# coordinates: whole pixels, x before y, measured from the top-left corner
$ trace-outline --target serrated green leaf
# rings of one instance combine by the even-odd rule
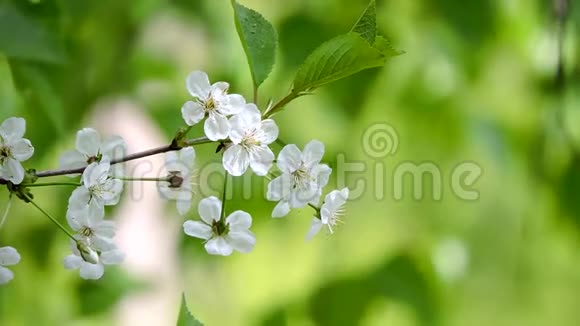
[[[384,54],[385,56],[390,57],[398,56],[403,54],[406,52],[395,49],[390,41],[384,37],[379,35],[378,37],[377,35],[374,45],[375,49],[376,48]]]
[[[324,43],[311,54],[300,68],[295,78],[294,82],[293,93],[298,93],[310,91],[329,83],[349,76],[364,70],[383,66],[386,61],[386,56],[380,51],[370,45],[367,41],[357,34],[353,33],[349,33],[332,39],[328,42]]]
[[[232,5],[234,9],[234,16],[237,31],[246,55],[252,76],[255,88],[259,87],[267,78],[271,71],[275,62],[276,49],[278,37],[274,27],[259,13],[242,5],[237,2],[232,0]]]
[[[375,39],[377,35],[376,9],[376,4],[375,0],[371,0],[368,6],[357,22],[353,27],[352,32],[357,33],[370,44],[372,45],[375,43]]]
[[[179,316],[177,323],[177,326],[204,326],[202,325],[204,324],[199,321],[192,315],[187,307],[187,303],[184,295],[183,294],[182,299],[181,306]]]
[[[0,5],[0,52],[4,53],[7,57],[48,63],[63,63],[65,60],[65,53],[57,38],[44,28],[43,26],[33,19],[24,15],[15,8],[7,4]]]

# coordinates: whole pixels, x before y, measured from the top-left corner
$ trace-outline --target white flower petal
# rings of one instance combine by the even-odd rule
[[[125,254],[120,250],[110,250],[103,252],[100,256],[101,261],[103,264],[110,265],[117,265],[121,264],[124,260],[125,258]]]
[[[89,188],[98,184],[106,175],[108,171],[109,167],[104,165],[97,162],[94,162],[87,166],[87,167],[83,173],[82,178],[83,183],[85,187]]]
[[[91,200],[91,196],[89,191],[86,187],[82,186],[76,188],[75,189],[72,193],[69,199],[69,207],[68,209],[73,211],[85,209],[85,206],[88,205],[89,201]],[[88,217],[88,212],[87,215]]]
[[[123,181],[116,179],[108,179],[103,186],[103,191],[101,197],[105,205],[116,205],[120,201],[120,197],[123,191]]]
[[[286,216],[290,211],[290,206],[288,202],[283,200],[284,201],[281,201],[277,204],[272,213],[272,217],[275,218],[280,218]]]
[[[6,158],[3,166],[2,173],[2,177],[7,180],[14,184],[18,184],[22,183],[23,179],[24,179],[25,171],[20,162],[12,158]]]
[[[223,116],[215,114],[210,114],[204,125],[204,130],[205,134],[210,140],[215,141],[227,138],[229,132],[230,126],[227,118]]]
[[[311,140],[305,147],[303,153],[303,161],[306,167],[310,168],[317,164],[321,161],[325,151],[325,148],[323,143],[317,140]]]
[[[229,94],[231,95],[227,95],[227,105],[224,105],[220,110],[221,113],[225,115],[232,115],[240,113],[244,108],[246,103],[244,97],[238,94]]]
[[[256,239],[254,234],[251,231],[245,230],[241,231],[230,231],[227,236],[226,241],[237,251],[243,253],[248,253],[252,250],[256,243]]]
[[[87,158],[82,154],[76,150],[71,150],[66,152],[60,157],[59,162],[59,168],[64,169],[74,169],[83,167],[87,165]]]
[[[104,272],[104,266],[101,264],[93,264],[86,262],[82,262],[80,268],[80,277],[86,280],[97,280],[101,278],[103,276]]]
[[[191,207],[191,200],[177,200],[176,202],[176,206],[179,214],[182,216],[183,216],[188,213]],[[189,193],[190,195],[191,198],[191,193]]]
[[[340,208],[341,206],[345,204],[345,203],[348,198],[349,193],[349,189],[348,188],[344,188],[340,190],[335,190],[330,193],[325,197],[325,201],[322,207],[322,208],[326,208],[333,212]]]
[[[14,275],[12,271],[8,269],[1,266],[0,267],[0,285],[3,285],[9,283],[14,277]]]
[[[112,238],[101,236],[95,235],[91,237],[90,236],[91,241],[91,245],[93,249],[101,251],[108,251],[116,249],[117,247]]]
[[[342,189],[338,192],[340,192],[340,196],[346,200],[348,199],[349,195],[349,188],[346,188],[346,187]]]
[[[242,133],[253,128],[258,129],[261,123],[261,114],[259,110],[254,103],[247,103],[241,112],[233,116],[230,120],[231,129],[235,132]],[[233,137],[237,136],[235,133]]]
[[[318,206],[320,201],[320,197],[322,196],[322,188],[318,188],[318,190],[314,197],[313,196],[312,200],[308,203],[314,206]]]
[[[282,149],[278,155],[277,164],[278,167],[282,172],[291,173],[299,169],[302,163],[302,153],[299,149],[295,144],[288,144]]]
[[[96,223],[92,220],[92,227],[96,234],[100,235],[101,236],[109,238],[113,238],[115,236],[116,230],[116,226],[115,222],[108,220],[102,220]]]
[[[12,157],[19,161],[25,161],[29,159],[33,155],[34,151],[34,149],[31,143],[28,139],[19,139],[12,143]]]
[[[187,184],[182,184],[181,188],[173,188],[168,186],[170,185],[166,182],[162,182],[164,183],[159,183],[158,189],[162,197],[167,200],[173,200],[178,201],[191,202],[193,196],[191,186]]]
[[[103,201],[98,198],[99,197],[94,197],[89,201],[88,206],[88,214],[96,216],[100,215],[104,216],[104,210],[105,210]]]
[[[250,163],[250,158],[248,152],[240,145],[233,145],[226,150],[223,155],[223,165],[227,172],[231,175],[235,176],[239,176],[243,175],[246,171]]]
[[[229,225],[229,229],[233,231],[237,231],[246,230],[250,228],[252,224],[252,219],[250,214],[241,210],[237,210],[230,214],[226,219],[226,224]]]
[[[105,156],[110,160],[117,160],[125,156],[127,152],[127,145],[123,138],[119,136],[112,136],[101,144],[100,151],[103,156]]]
[[[4,247],[0,248],[0,266],[9,266],[14,265],[19,263],[21,258],[19,254],[15,248],[7,246],[8,247]]]
[[[264,176],[268,173],[270,169],[273,164],[275,157],[273,153],[270,148],[264,145],[264,146],[259,147],[254,150],[250,152],[250,166],[256,175],[260,176]]]
[[[315,166],[314,166],[311,172],[311,175],[317,180],[319,188],[323,188],[328,184],[329,178],[332,172],[332,170],[328,165],[324,164],[319,164]]]
[[[275,141],[278,137],[279,131],[278,127],[274,120],[270,119],[266,119],[261,122],[261,128],[263,133],[261,137],[261,140],[263,144],[270,144]]]
[[[213,255],[230,256],[233,251],[233,247],[222,237],[216,237],[206,242],[205,247],[206,251],[210,254]]]
[[[81,153],[89,157],[95,157],[99,154],[99,150],[101,145],[101,138],[98,132],[91,128],[85,128],[77,132],[76,145],[76,149]]]
[[[0,134],[6,143],[11,143],[23,137],[25,133],[26,127],[26,121],[22,118],[17,118],[13,117],[5,120],[0,126]]]
[[[88,214],[89,210],[88,209],[88,205],[83,205],[76,203],[78,202],[73,202],[73,205],[69,204],[66,214],[66,218],[69,225],[74,231],[79,231],[83,226],[87,226],[89,223]]]
[[[316,199],[320,189],[317,184],[318,183],[312,182],[307,182],[300,188],[296,188],[292,193],[290,199],[290,203],[291,207],[296,208],[301,208],[305,206],[310,202]]]
[[[205,111],[203,107],[199,103],[191,101],[187,101],[181,108],[182,117],[187,125],[192,126],[196,124],[200,121],[205,117]]]
[[[125,176],[126,176],[125,172],[125,163],[116,163],[118,164],[111,165],[110,169],[108,173],[108,176],[112,178],[121,178]],[[107,156],[103,156],[103,158],[107,158]]]
[[[268,184],[267,195],[267,199],[270,201],[278,201],[282,199],[288,199],[292,188],[292,179],[291,174],[285,173],[274,179]]]
[[[70,243],[70,247],[74,257],[75,256],[76,256],[80,258],[81,254],[77,246],[77,242],[76,241],[71,239],[69,243]],[[77,239],[78,241],[78,236]],[[82,258],[81,259],[82,261]]]
[[[212,235],[212,231],[211,227],[201,222],[188,220],[183,225],[184,233],[189,236],[198,238],[206,240],[210,239]]]
[[[185,147],[179,151],[179,155],[180,161],[182,161],[188,169],[184,172],[190,172],[194,167],[196,157],[196,153],[194,148],[192,147]]]
[[[176,172],[182,171],[184,167],[177,152],[172,151],[165,154],[165,168],[167,171]]]
[[[175,195],[175,189],[169,187],[169,183],[165,182],[161,182],[159,183],[158,184],[158,190],[162,198],[166,200],[176,200]]]
[[[224,94],[229,88],[229,83],[221,81],[222,82],[217,82],[212,85],[211,88],[212,94],[219,95]]]
[[[99,227],[102,226],[104,230],[105,229],[110,229],[112,226],[113,230],[115,226],[114,222],[110,221],[105,221],[104,218],[104,214],[100,214],[99,212],[95,212],[89,211],[87,209],[86,216],[87,224],[85,224],[93,228]]]
[[[242,141],[246,131],[245,127],[242,125],[241,118],[237,117],[241,114],[237,114],[239,115],[234,115],[229,121],[230,126],[229,135],[230,140],[235,144],[240,144]]]
[[[197,98],[203,101],[207,98],[211,90],[211,88],[208,76],[205,72],[199,71],[192,71],[186,79],[186,86],[189,92],[192,96]]]
[[[198,212],[203,221],[210,225],[215,221],[219,221],[221,217],[222,203],[216,196],[212,196],[202,199],[199,203],[198,208]]]
[[[309,230],[306,236],[306,239],[307,241],[311,239],[317,234],[318,234],[322,227],[322,223],[320,219],[316,218],[314,218],[311,223],[310,229]]]
[[[80,256],[74,255],[69,255],[63,259],[63,264],[66,270],[67,269],[76,269],[80,268],[81,264],[84,262]]]

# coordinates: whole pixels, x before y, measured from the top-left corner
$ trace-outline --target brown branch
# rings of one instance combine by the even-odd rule
[[[122,158],[111,161],[111,164],[116,164],[126,162],[143,158],[147,157],[172,151],[176,151],[183,148],[174,142],[172,144],[128,155]],[[86,167],[80,167],[82,168],[69,169],[49,170],[37,172],[36,175],[38,177],[44,177],[59,176],[73,174],[82,174]],[[188,140],[184,143],[188,146],[192,146],[214,142],[205,137],[200,137],[193,139]],[[0,184],[5,184],[8,182],[0,177]]]

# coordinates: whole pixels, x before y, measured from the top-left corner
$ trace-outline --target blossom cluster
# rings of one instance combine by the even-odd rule
[[[206,140],[217,144],[226,176],[240,176],[250,170],[255,174],[269,179],[266,199],[277,203],[271,214],[274,218],[285,217],[293,209],[312,207],[315,213],[306,237],[310,239],[326,226],[331,234],[344,212],[344,206],[348,198],[348,188],[332,191],[326,195],[321,206],[320,201],[333,170],[322,162],[325,150],[323,142],[312,140],[301,149],[294,144],[286,145],[275,155],[272,146],[278,138],[279,130],[275,121],[262,114],[256,104],[247,102],[242,95],[228,93],[229,84],[223,81],[211,84],[206,73],[196,70],[186,78],[186,87],[193,99],[182,106],[181,115],[188,128],[203,121]],[[100,279],[104,273],[104,266],[123,263],[124,255],[115,243],[115,223],[105,217],[105,207],[118,204],[122,195],[125,181],[156,181],[162,197],[176,202],[177,211],[183,216],[189,215],[194,197],[193,184],[196,156],[195,145],[176,137],[165,153],[165,177],[153,180],[135,179],[124,176],[123,164],[127,159],[127,146],[121,137],[102,138],[95,129],[85,128],[77,132],[75,149],[65,152],[59,160],[60,175],[77,178],[78,182],[68,183],[75,186],[70,196],[66,214],[67,228],[43,211],[55,223],[71,238],[71,254],[64,258],[64,268],[78,269],[82,279]],[[253,216],[242,210],[226,213],[225,198],[209,197],[200,199],[196,214],[201,220],[186,220],[182,228],[186,235],[204,240],[208,254],[227,256],[235,251],[247,253],[253,250],[257,239],[251,229]],[[0,180],[9,185],[10,192],[27,202],[32,202],[28,187],[41,175],[31,170],[25,170],[21,162],[28,160],[34,152],[31,142],[24,137],[26,126],[23,118],[9,118],[0,125]],[[14,274],[4,266],[15,265],[21,257],[13,247],[0,248],[0,284],[10,281]]]

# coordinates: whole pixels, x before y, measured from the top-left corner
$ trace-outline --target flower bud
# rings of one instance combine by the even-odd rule
[[[97,252],[88,245],[86,243],[79,241],[77,241],[77,248],[79,251],[81,256],[84,261],[90,263],[95,264],[99,263],[99,256]]]

